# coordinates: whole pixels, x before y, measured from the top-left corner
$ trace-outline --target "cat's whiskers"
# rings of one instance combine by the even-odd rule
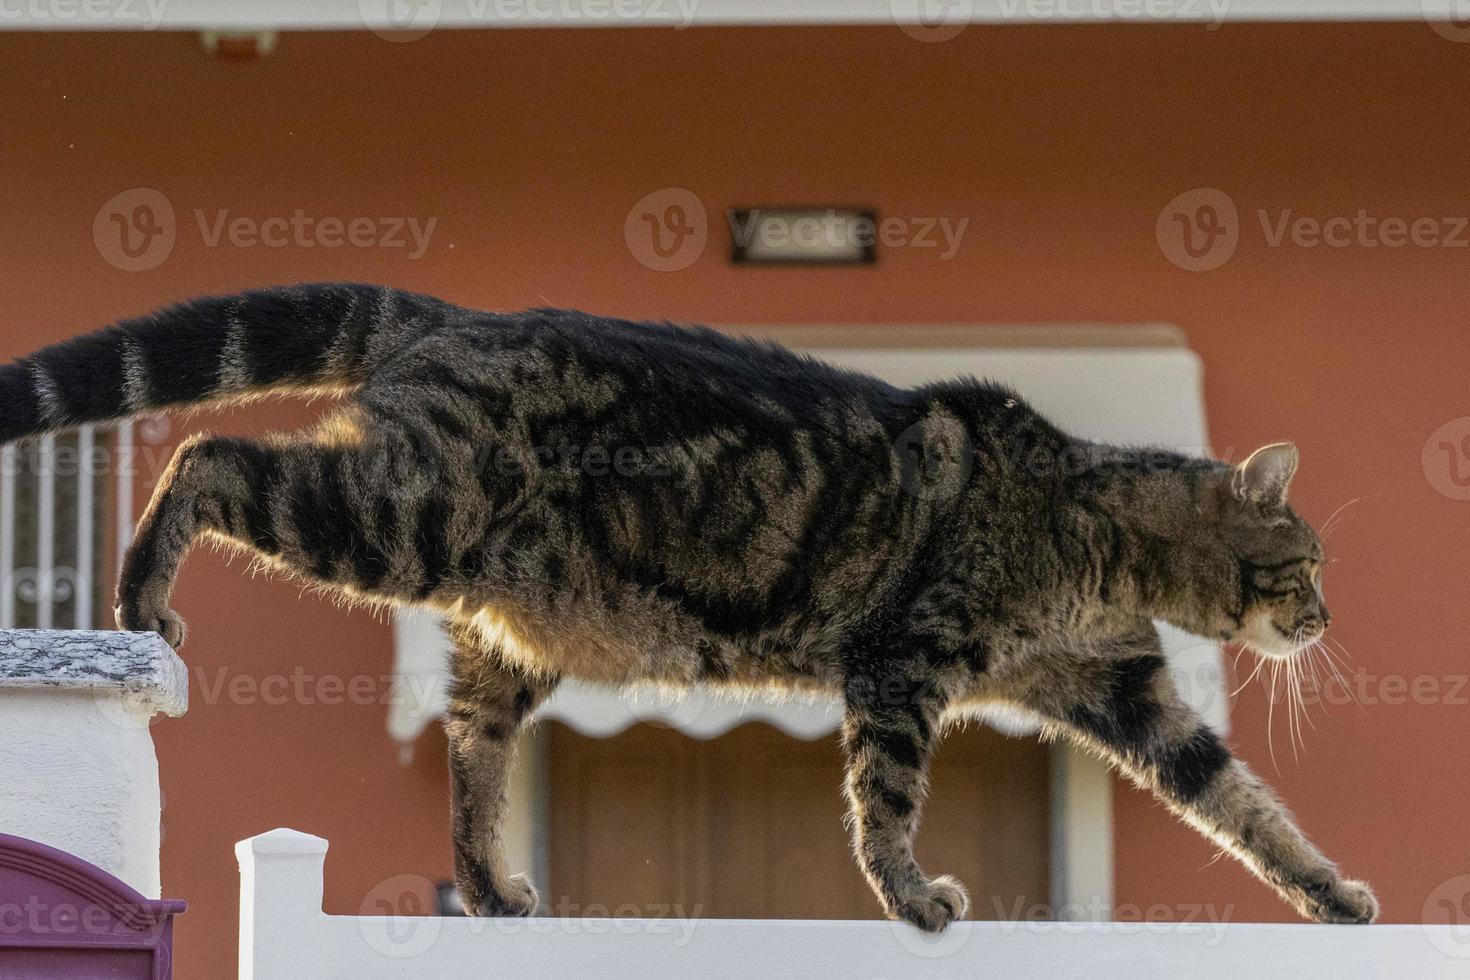
[[[1341,526],[1341,522],[1337,520],[1348,508],[1375,494],[1358,496],[1338,507],[1323,523],[1319,540],[1325,542],[1327,538],[1336,528]]]
[[[1309,693],[1315,700],[1318,685],[1314,665],[1310,654],[1302,657],[1298,672],[1300,683],[1298,690],[1298,699],[1301,709],[1300,717],[1312,731],[1316,731],[1315,721],[1311,717],[1311,710],[1312,701],[1308,700]],[[1305,737],[1305,730],[1299,726],[1299,730],[1302,736],[1302,749],[1306,750]]]
[[[1357,691],[1347,682],[1352,673],[1349,662],[1352,658],[1346,647],[1340,641],[1324,639],[1324,652],[1335,661],[1341,664],[1342,670],[1348,672],[1342,681],[1348,695],[1363,713],[1367,713],[1366,708],[1357,696]],[[1336,655],[1332,654],[1334,649],[1338,651]],[[1341,659],[1337,660],[1338,655]]]
[[[1268,749],[1273,766],[1279,775],[1280,769],[1274,751],[1274,710],[1276,695],[1276,687],[1282,661],[1273,659],[1270,674],[1270,685],[1268,699]]]
[[[1338,663],[1331,650],[1327,645],[1324,638],[1320,637],[1312,642],[1310,649],[1313,656],[1320,659],[1327,667],[1339,684],[1349,692],[1349,697],[1353,696],[1346,679],[1338,667]]]
[[[1296,656],[1286,660],[1286,692],[1288,700],[1287,710],[1288,735],[1293,755],[1293,760],[1299,764],[1297,749],[1300,738],[1300,721],[1298,715],[1300,692],[1298,673],[1298,662]],[[1301,630],[1297,630],[1293,642],[1299,642]]]
[[[1314,660],[1308,647],[1304,646],[1298,658],[1300,662],[1297,669],[1299,682],[1297,692],[1298,701],[1300,708],[1299,733],[1302,737],[1302,747],[1305,751],[1305,731],[1301,726],[1300,721],[1305,721],[1307,726],[1316,732],[1315,723],[1311,717],[1310,704],[1307,698],[1310,683],[1310,693],[1315,697],[1320,688]]]
[[[1324,641],[1331,644],[1339,652],[1343,658],[1344,662],[1352,659],[1351,655],[1344,645],[1340,641],[1334,640],[1330,640],[1324,636]]]
[[[1241,691],[1251,684],[1261,672],[1267,661],[1265,657],[1256,657],[1256,667],[1250,674],[1230,695],[1232,699],[1239,695]],[[1239,653],[1237,653],[1236,660],[1238,664]]]
[[[1326,687],[1331,679],[1321,667],[1323,662],[1318,645],[1318,641],[1314,640],[1308,647],[1307,652],[1312,677],[1314,694],[1322,702],[1324,715],[1328,713],[1329,703],[1325,696]]]
[[[1324,716],[1328,713],[1329,705],[1324,695],[1327,680],[1320,670],[1319,665],[1319,658],[1314,645],[1308,651],[1309,662],[1312,678],[1314,696],[1322,703]]]
[[[1298,655],[1284,659],[1272,658],[1268,679],[1268,748],[1273,766],[1279,772],[1279,764],[1274,751],[1274,709],[1278,696],[1284,697],[1288,739],[1295,762],[1300,763],[1299,751],[1306,751],[1306,727],[1317,730],[1306,697],[1306,687],[1309,680],[1314,693],[1321,691],[1323,685],[1315,660],[1321,638],[1306,642],[1303,629],[1298,628],[1291,637],[1293,645],[1298,647]],[[1231,693],[1232,699],[1253,682],[1268,661],[1261,657],[1252,673]],[[1329,660],[1329,667],[1336,673],[1337,667]]]

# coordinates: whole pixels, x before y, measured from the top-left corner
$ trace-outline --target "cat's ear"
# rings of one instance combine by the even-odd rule
[[[1230,484],[1232,492],[1238,500],[1254,502],[1266,507],[1277,508],[1285,505],[1289,484],[1296,471],[1299,459],[1298,449],[1292,443],[1276,443],[1259,448],[1232,470]]]

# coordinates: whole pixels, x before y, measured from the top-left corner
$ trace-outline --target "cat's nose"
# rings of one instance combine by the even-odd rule
[[[1331,617],[1330,613],[1325,605],[1320,605],[1320,616],[1322,628],[1324,630],[1331,624]]]

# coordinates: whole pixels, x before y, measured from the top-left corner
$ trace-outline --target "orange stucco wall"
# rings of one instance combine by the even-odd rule
[[[1299,762],[1275,713],[1277,773],[1268,755],[1266,702],[1258,688],[1244,692],[1234,710],[1236,747],[1276,783],[1326,850],[1379,887],[1389,921],[1419,920],[1439,883],[1470,870],[1463,819],[1470,760],[1465,744],[1470,505],[1436,491],[1449,475],[1420,461],[1429,434],[1470,411],[1466,387],[1466,248],[1270,245],[1257,215],[1440,217],[1468,213],[1470,49],[1417,24],[1368,26],[973,27],[943,44],[920,43],[895,29],[439,32],[403,45],[365,35],[287,35],[272,59],[246,65],[209,60],[190,36],[0,36],[0,354],[8,355],[186,294],[287,280],[342,278],[383,281],[493,308],[551,304],[678,319],[761,322],[1173,321],[1204,358],[1212,434],[1222,454],[1288,436],[1302,446],[1299,508],[1316,520],[1360,496],[1330,540],[1329,597],[1367,705],[1317,710]],[[328,907],[353,913],[376,882],[401,870],[448,873],[442,741],[432,734],[401,769],[377,704],[341,703],[333,678],[358,680],[357,701],[384,692],[391,637],[369,613],[344,611],[204,552],[187,567],[176,604],[190,618],[194,705],[187,717],[156,727],[163,776],[166,891],[192,903],[178,930],[182,977],[232,976],[237,884],[231,842],[277,824],[330,837]],[[959,254],[941,261],[935,249],[889,248],[875,267],[805,270],[732,268],[718,216],[726,206],[765,202],[872,205],[883,215],[970,219]],[[1272,895],[1143,796],[1124,790],[1117,797],[1117,900],[1184,916],[1193,902],[1236,920],[1288,918]],[[437,218],[430,249],[415,261],[401,249],[207,246],[192,212],[288,217],[299,207],[311,216]],[[624,220],[635,200],[667,186],[693,190],[717,222],[709,248],[685,271],[658,273],[637,262],[624,243]],[[1203,185],[1228,191],[1243,223],[1237,253],[1215,272],[1186,272],[1169,262],[1154,237],[1158,213],[1174,195]],[[93,241],[93,217],[112,195],[141,185],[162,191],[178,213],[177,245],[157,269],[127,273],[104,261]],[[238,431],[299,421],[303,411],[279,406],[189,422]],[[298,669],[308,673],[307,697],[276,697]]]

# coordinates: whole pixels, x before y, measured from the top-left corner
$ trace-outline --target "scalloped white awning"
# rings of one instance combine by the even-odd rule
[[[1013,385],[1037,408],[1067,430],[1091,439],[1164,446],[1195,454],[1207,452],[1201,363],[1174,329],[1157,327],[1041,328],[886,327],[750,328],[841,365],[867,371],[904,386],[967,373]],[[699,738],[713,738],[745,722],[765,722],[801,739],[819,738],[839,728],[841,711],[835,699],[783,699],[776,695],[733,698],[694,690],[678,697],[666,689],[642,686],[620,691],[567,681],[540,710],[539,718],[560,720],[586,736],[607,737],[641,721],[655,721]],[[395,694],[389,708],[389,734],[402,743],[410,743],[445,710],[447,641],[435,615],[399,612],[395,617]],[[1174,678],[1183,695],[1218,732],[1228,728],[1228,705],[1219,646],[1160,625]],[[985,721],[1010,734],[1034,730],[1034,723],[1023,715],[996,713]]]

